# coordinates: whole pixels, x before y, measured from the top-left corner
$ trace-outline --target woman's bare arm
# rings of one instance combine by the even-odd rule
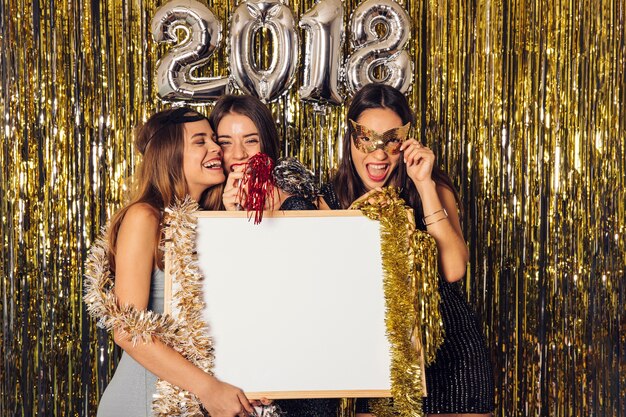
[[[138,343],[134,345],[126,336],[114,331],[114,341],[143,366],[158,377],[195,394],[213,417],[232,417],[244,410],[252,414],[253,409],[242,391],[238,388],[218,380],[194,365],[173,349],[156,339],[149,343]],[[158,242],[159,214],[147,204],[136,204],[127,211],[118,233],[116,249],[115,293],[121,305],[132,305],[139,309],[146,309],[149,301],[151,275],[155,266],[154,253]]]

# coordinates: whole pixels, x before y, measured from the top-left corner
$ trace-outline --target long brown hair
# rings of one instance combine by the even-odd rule
[[[380,108],[393,110],[401,119],[403,124],[410,122],[414,126],[415,117],[409,106],[407,99],[399,90],[382,83],[373,83],[365,86],[355,94],[348,109],[347,118],[357,121],[362,113],[367,109]],[[357,199],[367,191],[353,164],[351,154],[351,143],[352,127],[349,123],[343,139],[343,157],[339,164],[338,171],[331,181],[340,204],[342,208],[346,209]],[[416,218],[423,218],[422,206],[418,191],[406,171],[406,167],[401,157],[398,164],[390,176],[386,185],[392,185],[401,188],[400,195],[414,211]],[[455,198],[459,203],[459,198],[451,179],[435,165],[432,172],[432,179],[439,185],[447,187],[454,193]]]
[[[217,135],[217,129],[222,118],[231,113],[239,114],[248,117],[254,124],[259,132],[261,152],[266,154],[275,162],[279,157],[279,136],[276,124],[268,107],[257,98],[250,95],[223,95],[216,103],[209,117],[209,121],[213,130]]]
[[[120,226],[129,208],[135,204],[144,203],[153,208],[155,212],[160,218],[164,209],[174,204],[176,199],[184,199],[188,193],[188,189],[183,169],[184,137],[184,122],[206,119],[205,116],[189,108],[182,107],[174,109],[170,109],[159,112],[150,117],[147,122],[137,129],[136,134],[135,145],[143,157],[141,162],[137,169],[134,185],[135,190],[129,202],[113,216],[107,238],[109,246],[109,259],[111,270],[115,271],[115,264],[116,242]],[[214,195],[217,187],[211,187],[205,191],[200,200],[202,208],[209,210],[216,210],[221,200],[221,194]],[[163,268],[163,257],[158,244],[155,250],[155,257],[158,268]],[[157,240],[161,239],[161,224],[157,232]]]

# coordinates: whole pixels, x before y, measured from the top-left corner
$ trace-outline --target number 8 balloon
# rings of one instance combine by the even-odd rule
[[[399,4],[392,0],[366,0],[357,7],[351,19],[352,44],[355,50],[347,61],[347,72],[348,86],[352,93],[356,92],[366,84],[380,82],[393,86],[404,93],[408,91],[413,81],[413,66],[409,55],[405,48],[410,38],[411,21],[407,13]],[[377,67],[385,67],[387,76],[383,79],[375,79],[374,72]],[[377,31],[377,27],[380,23],[385,28],[381,36]]]
[[[204,78],[194,77],[192,73],[196,68],[205,65],[221,42],[221,24],[208,7],[195,0],[174,0],[165,4],[156,11],[151,23],[151,32],[156,42],[165,42],[178,43],[157,63],[157,84],[159,97],[166,101],[192,101],[199,104],[215,100],[228,91],[229,77],[214,77]],[[176,34],[177,29],[182,29],[186,32],[187,37],[180,42]]]

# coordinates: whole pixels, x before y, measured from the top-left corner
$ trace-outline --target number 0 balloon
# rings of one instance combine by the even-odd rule
[[[245,91],[258,97],[264,101],[271,101],[285,93],[294,81],[298,63],[299,44],[295,20],[289,7],[277,0],[249,0],[240,4],[233,13],[230,30],[230,51],[229,55],[231,75],[240,87]],[[260,69],[254,62],[254,55],[255,51],[254,38],[255,33],[263,28],[268,29],[273,46],[273,55],[268,69]]]

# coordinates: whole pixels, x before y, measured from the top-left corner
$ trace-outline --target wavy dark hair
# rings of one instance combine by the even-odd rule
[[[272,160],[277,161],[279,154],[279,135],[276,126],[276,124],[268,107],[257,98],[250,95],[223,95],[216,103],[209,118],[209,121],[213,130],[217,135],[217,128],[220,122],[226,115],[234,113],[248,117],[254,124],[259,132],[260,143],[261,151],[269,156]]]
[[[410,123],[415,125],[415,117],[409,106],[407,99],[400,91],[393,87],[380,83],[373,83],[365,86],[358,91],[353,98],[348,109],[347,118],[356,121],[366,109],[389,109],[395,112],[401,119],[403,124]],[[342,208],[347,209],[354,201],[367,192],[365,187],[354,166],[351,155],[351,141],[352,127],[349,123],[343,139],[343,157],[339,165],[338,170],[331,181],[340,204]],[[407,174],[405,165],[401,157],[397,166],[390,176],[386,184],[398,187],[401,191],[400,195],[415,212],[415,218],[423,218],[422,204],[417,189]],[[432,179],[439,185],[444,186],[452,191],[458,204],[459,198],[451,179],[435,165],[432,172]]]

